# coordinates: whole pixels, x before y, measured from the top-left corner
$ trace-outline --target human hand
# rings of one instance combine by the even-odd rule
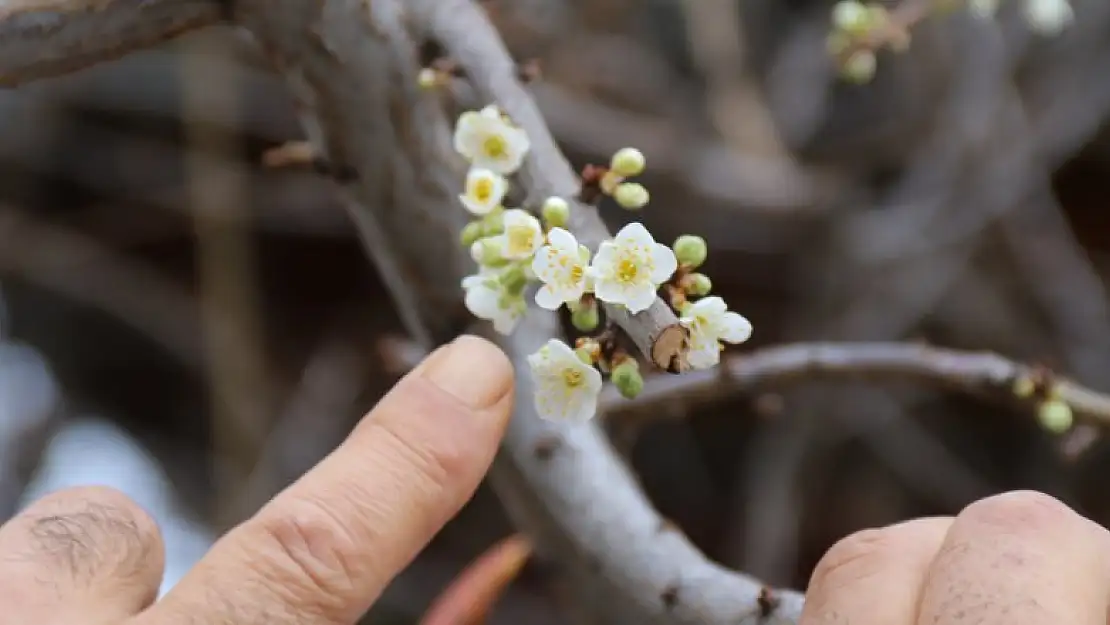
[[[0,528],[0,623],[18,625],[233,625],[347,625],[355,622],[379,595],[383,588],[469,499],[489,467],[508,420],[512,403],[513,372],[507,357],[488,341],[464,336],[432,354],[392,389],[336,450],[247,521],[230,531],[165,597],[155,603],[164,564],[163,546],[155,522],[120,492],[102,488],[69,489],[42,498]]]
[[[1110,533],[1049,496],[1023,490],[999,495],[971,504],[955,517],[923,518],[880,529],[861,531],[837,543],[825,554],[812,575],[800,625],[1107,625],[1110,602]]]

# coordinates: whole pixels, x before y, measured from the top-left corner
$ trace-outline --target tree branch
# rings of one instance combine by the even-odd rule
[[[224,14],[219,1],[213,0],[0,0],[0,87],[9,87],[30,81],[71,72],[157,44],[187,31],[217,22]]]
[[[571,202],[572,210],[569,228],[582,243],[594,249],[611,235],[595,208],[576,200],[581,186],[579,179],[558,147],[532,97],[520,82],[516,66],[501,38],[480,7],[470,0],[414,0],[407,5],[416,18],[417,27],[438,41],[463,70],[477,93],[486,103],[496,103],[528,134],[532,146],[520,173],[530,204],[538,205],[549,196],[559,196]],[[608,318],[624,330],[648,359],[662,369],[672,373],[681,373],[689,369],[686,359],[687,334],[668,305],[658,298],[648,310],[632,315],[624,307],[605,305],[605,311]]]
[[[933,383],[949,389],[998,400],[1020,401],[1014,390],[1015,381],[1023,378],[1042,387],[1050,387],[1056,397],[1068,404],[1077,419],[1105,427],[1110,426],[1110,396],[1085,387],[1065,378],[1052,376],[1045,370],[1016,362],[996,354],[967,352],[911,343],[891,342],[850,343],[805,343],[775,346],[726,358],[718,369],[698,371],[679,376],[656,375],[648,379],[643,392],[633,400],[624,399],[611,387],[603,391],[601,404],[610,411],[645,409],[661,414],[659,402],[683,402],[746,392],[801,379],[853,378],[874,381],[906,380]],[[1025,402],[1035,401],[1036,394]]]

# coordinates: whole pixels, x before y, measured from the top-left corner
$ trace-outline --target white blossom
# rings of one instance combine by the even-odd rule
[[[460,201],[467,210],[478,217],[487,215],[501,204],[508,189],[508,184],[504,177],[489,169],[478,167],[472,167],[468,172],[465,182],[465,192],[459,195]]]
[[[507,290],[501,280],[498,272],[484,269],[483,272],[463,278],[462,285],[465,291],[464,303],[467,309],[478,318],[492,322],[495,331],[504,335],[510,335],[526,311],[527,306],[522,294],[513,294]]]
[[[501,248],[501,256],[508,260],[523,260],[531,257],[544,243],[544,235],[541,223],[537,218],[524,209],[508,209],[502,214],[503,234],[496,235]]]
[[[536,302],[540,307],[550,310],[557,310],[562,304],[578,302],[587,290],[588,268],[590,252],[586,246],[579,244],[573,235],[565,229],[556,227],[549,231],[547,237],[548,243],[535,254],[531,266],[534,274],[543,284],[536,294]]]
[[[727,306],[722,298],[715,296],[703,298],[691,304],[684,310],[680,322],[690,330],[690,349],[688,353],[688,362],[694,369],[703,369],[713,367],[719,363],[721,347],[720,342],[741,343],[749,339],[753,329],[751,323],[742,315],[727,310]]]
[[[454,149],[468,160],[473,166],[487,169],[502,175],[508,175],[520,168],[524,157],[530,148],[530,142],[525,132],[510,122],[496,105],[490,105],[478,111],[468,111],[459,116],[453,139]]]
[[[556,339],[551,339],[538,351],[527,358],[535,384],[535,407],[540,417],[548,420],[571,422],[584,422],[596,415],[598,398],[603,385],[601,374],[593,367],[583,362],[571,347]]]
[[[659,286],[670,278],[677,268],[677,261],[673,251],[669,247],[655,242],[651,235],[641,223],[633,222],[622,228],[611,241],[601,243],[590,270],[594,283],[594,291],[598,299],[609,303],[622,304],[632,313],[638,313],[646,309],[653,303]]]
[[[1050,36],[1058,34],[1074,20],[1074,11],[1068,0],[1026,0],[1024,4],[1024,12],[1025,18],[1031,27],[1039,33]]]

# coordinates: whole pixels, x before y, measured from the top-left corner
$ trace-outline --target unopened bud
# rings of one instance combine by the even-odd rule
[[[569,219],[570,213],[570,207],[567,201],[562,198],[555,196],[551,196],[544,203],[541,211],[544,222],[550,227],[565,227]]]
[[[681,235],[675,241],[672,247],[678,261],[682,265],[692,268],[698,267],[705,262],[708,252],[706,241],[701,236],[691,235]]]
[[[639,369],[638,363],[633,358],[627,358],[612,369],[610,376],[611,381],[624,398],[632,399],[636,397],[643,391],[644,381]]]
[[[707,275],[699,273],[694,273],[687,276],[686,291],[689,295],[701,297],[709,294],[712,288],[712,283]]]
[[[843,0],[835,5],[832,11],[832,21],[836,29],[856,35],[864,34],[870,29],[872,13],[861,3],[856,0]]]
[[[843,65],[841,72],[843,77],[847,80],[856,84],[864,84],[870,82],[873,78],[876,72],[877,66],[877,60],[875,54],[869,50],[858,50],[850,55]]]
[[[492,237],[487,237],[476,240],[470,247],[470,254],[473,260],[480,265],[490,265],[495,262],[502,259],[500,242]]]
[[[438,87],[441,82],[439,72],[431,68],[422,68],[418,74],[417,81],[420,88],[425,89],[432,89]]]
[[[610,164],[610,169],[617,174],[621,176],[628,177],[639,175],[645,169],[646,161],[642,152],[635,148],[629,147],[625,147],[613,154]]]
[[[597,303],[592,301],[575,307],[571,314],[571,321],[573,326],[578,330],[582,332],[590,332],[596,329],[600,321]]]
[[[528,281],[523,269],[521,266],[517,265],[507,269],[499,276],[498,280],[503,286],[506,292],[512,294],[520,294],[526,286]]]
[[[595,361],[592,352],[588,348],[584,347],[580,347],[574,350],[576,355],[583,363],[589,365],[593,365]]]
[[[1041,404],[1038,410],[1037,418],[1041,425],[1047,430],[1055,434],[1061,434],[1067,432],[1072,426],[1074,422],[1074,416],[1072,410],[1065,402],[1058,400],[1050,400]]]
[[[1031,397],[1034,393],[1036,389],[1036,384],[1031,378],[1026,375],[1019,375],[1013,382],[1012,390],[1015,396],[1019,398],[1024,399]]]
[[[618,184],[615,190],[613,196],[619,205],[628,210],[638,210],[647,205],[650,199],[650,194],[644,186],[638,183],[628,182]]]

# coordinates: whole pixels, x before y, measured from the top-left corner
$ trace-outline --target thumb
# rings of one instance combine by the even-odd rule
[[[229,533],[163,600],[137,618],[144,625],[191,623],[345,624],[356,621],[392,579],[471,496],[491,463],[511,411],[513,372],[507,357],[489,342],[464,336],[434,353],[392,389],[336,451],[268,504],[257,515]]]

